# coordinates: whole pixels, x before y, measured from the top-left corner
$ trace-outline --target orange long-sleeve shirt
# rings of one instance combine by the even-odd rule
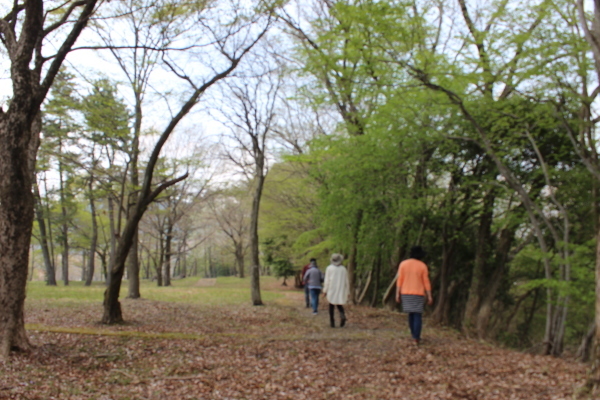
[[[424,296],[426,291],[431,291],[431,286],[428,274],[428,269],[426,264],[416,259],[409,259],[401,262],[399,266],[397,285],[401,290],[401,294],[410,295],[420,295]]]

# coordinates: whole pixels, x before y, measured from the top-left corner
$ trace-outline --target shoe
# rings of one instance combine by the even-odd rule
[[[419,346],[420,342],[420,339],[414,339],[414,344],[415,346]]]
[[[346,323],[346,319],[344,318],[342,319],[341,320],[340,327],[344,327]]]
[[[311,313],[314,315],[315,315],[319,314],[316,312]]]

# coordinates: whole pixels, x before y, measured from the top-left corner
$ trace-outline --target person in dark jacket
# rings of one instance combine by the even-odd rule
[[[307,271],[311,266],[312,264],[316,265],[316,259],[312,257],[309,261],[309,263],[304,266],[301,272],[301,277],[302,281],[304,281],[304,277]],[[310,308],[310,293],[307,285],[303,283],[305,295],[305,298],[306,308]]]
[[[322,288],[323,279],[324,279],[323,275],[316,265],[316,262],[311,262],[311,265],[304,276],[303,283],[307,286],[310,293],[311,303],[313,310],[313,315],[317,315],[318,311],[319,296]]]

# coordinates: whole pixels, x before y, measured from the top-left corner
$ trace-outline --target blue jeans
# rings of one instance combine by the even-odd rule
[[[310,294],[308,286],[309,285],[305,285],[304,288],[305,293],[305,297],[306,307],[308,308],[310,305]]]
[[[408,313],[408,319],[409,327],[411,332],[412,338],[416,340],[420,340],[421,333],[422,327],[422,314],[420,313]]]
[[[312,288],[308,289],[310,290],[311,303],[313,310],[314,313],[318,312],[319,299],[320,291],[321,293],[321,288]]]

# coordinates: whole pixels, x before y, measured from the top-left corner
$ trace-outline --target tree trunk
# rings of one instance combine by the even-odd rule
[[[101,277],[103,277],[105,282],[105,284],[108,280],[108,268],[106,258],[106,252],[104,251],[100,253],[99,254],[101,262]]]
[[[258,221],[260,208],[260,204],[265,177],[263,173],[263,163],[257,161],[256,170],[257,168],[256,185],[253,196],[251,215],[250,230],[251,263],[252,261],[251,272],[251,299],[254,306],[263,305],[260,290],[260,269],[259,248],[258,225]]]
[[[486,266],[489,265],[489,248],[492,238],[491,226],[493,221],[493,211],[495,196],[493,188],[484,196],[483,203],[483,209],[480,218],[477,240],[477,245],[473,271],[462,326],[463,330],[468,334],[472,332],[475,319],[480,305],[482,292],[482,287],[486,284],[485,279]]]
[[[240,241],[235,243],[235,252],[236,262],[238,269],[239,277],[244,279],[245,275],[245,265],[243,247],[243,243],[240,239]]]
[[[523,321],[524,331],[521,340],[523,340],[528,337],[531,330],[532,325],[535,315],[538,310],[538,306],[542,291],[541,287],[534,289],[534,294],[531,306],[528,313],[526,314],[524,322]]]
[[[373,274],[374,274],[374,283],[373,287],[372,298],[370,306],[375,308],[377,301],[377,296],[379,288],[380,273],[382,261],[382,251],[381,246],[380,246]]]
[[[30,244],[30,251],[31,267],[30,272],[28,276],[28,279],[30,282],[33,281],[34,271],[35,267],[35,263],[34,250],[32,246]]]
[[[108,210],[110,233],[110,251],[106,283],[109,287],[111,282],[112,276],[111,271],[114,265],[116,256],[116,250],[118,233],[116,230],[115,220],[114,213],[114,201],[111,195],[109,193],[108,202]]]
[[[49,248],[49,252],[50,258],[52,262],[53,269],[56,275],[56,271],[57,261],[55,255],[54,248],[54,244],[52,224],[50,217],[51,213],[49,202],[50,201],[46,201],[44,205],[44,211],[46,216],[48,216],[47,223],[48,223],[47,230]],[[47,178],[44,173],[44,188],[46,193],[48,193]]]
[[[142,104],[141,93],[136,91],[134,134],[131,151],[130,171],[131,189],[136,194],[139,187],[138,159],[139,157],[139,137],[141,132],[142,114]],[[133,243],[127,259],[128,281],[128,298],[133,299],[137,299],[141,297],[140,290],[140,273],[139,250],[139,233],[136,227]],[[132,210],[134,204],[129,204],[128,215]]]
[[[122,313],[119,300],[119,295],[123,276],[125,269],[125,263],[135,235],[137,231],[137,227],[147,207],[148,202],[154,199],[146,199],[142,196],[142,200],[137,203],[133,213],[129,216],[122,235],[120,236],[113,263],[111,263],[109,284],[104,295],[104,313],[101,322],[105,324],[113,324],[123,322]]]
[[[555,310],[554,318],[553,329],[555,333],[555,337],[552,349],[552,356],[559,356],[562,354],[564,341],[564,337],[566,326],[566,321],[568,310],[568,303],[569,299],[568,296],[559,296],[558,304]]]
[[[136,230],[133,243],[127,260],[128,282],[128,298],[133,299],[137,299],[141,297],[140,290],[140,273],[139,250],[139,234]]]
[[[352,304],[356,304],[356,277],[358,244],[360,229],[362,223],[363,213],[363,209],[357,211],[355,218],[355,223],[353,227],[352,240],[351,248],[347,266],[349,289],[349,296],[348,301]]]
[[[42,202],[37,183],[34,182],[33,189],[35,204],[35,213],[40,233],[40,238],[39,240],[42,251],[46,274],[46,284],[50,286],[55,286],[57,285],[54,265],[50,253],[47,234]]]
[[[499,241],[496,250],[496,256],[494,260],[494,270],[485,287],[481,299],[481,303],[477,312],[475,323],[476,332],[480,339],[485,339],[488,335],[489,322],[492,314],[492,306],[502,282],[508,261],[508,255],[515,235],[516,227],[505,228],[501,231]]]
[[[68,215],[65,194],[65,183],[63,177],[63,163],[59,160],[59,177],[60,197],[62,220],[62,228],[61,230],[62,236],[61,240],[63,249],[61,260],[62,268],[62,278],[65,286],[69,286],[69,242],[68,238],[69,234],[68,223]],[[62,142],[61,140],[59,148],[62,152]]]
[[[161,229],[161,231],[159,234],[159,238],[157,242],[158,257],[158,261],[155,265],[156,272],[157,286],[162,288],[163,284],[163,268],[165,255],[163,238],[164,234]]]
[[[442,257],[442,263],[440,269],[440,285],[438,297],[435,308],[432,314],[432,323],[443,325],[447,324],[446,304],[449,300],[449,295],[448,290],[450,282],[451,264],[451,260],[454,249],[454,239],[448,243],[445,237],[444,241]]]
[[[62,277],[64,285],[67,286],[69,285],[69,245],[67,240],[63,240],[63,251],[61,257],[62,273]],[[65,223],[63,226],[63,235],[68,234],[68,228]]]
[[[384,294],[382,302],[383,306],[391,309],[395,309],[397,305],[395,301],[396,289],[397,285],[398,273],[396,272],[393,279],[390,283]]]
[[[151,257],[150,250],[151,249],[147,248],[146,257],[146,262],[144,263],[145,267],[144,270],[146,279],[150,279],[150,265]]]
[[[24,307],[29,261],[29,253],[34,215],[34,198],[32,190],[34,174],[35,157],[39,141],[39,131],[33,125],[39,122],[39,113],[31,109],[26,109],[21,112],[0,113],[0,186],[0,198],[2,202],[0,209],[0,358],[7,358],[12,349],[27,350],[31,347],[25,332],[24,315]],[[16,107],[25,105],[16,103]],[[27,90],[22,86],[19,90]]]
[[[451,280],[446,291],[446,300],[444,301],[444,305],[442,313],[442,320],[444,325],[450,325],[450,317],[449,319],[452,304],[451,299],[459,285],[456,280]]]
[[[86,261],[87,253],[85,249],[82,249],[82,256],[81,271],[81,275],[80,280],[83,282],[85,282],[86,278],[86,266],[87,268]]]
[[[182,240],[178,242],[177,257],[176,265],[178,269],[178,276],[185,278],[188,272],[187,269],[187,254],[186,250],[187,246],[187,232],[183,236]]]
[[[360,294],[357,300],[357,304],[362,304],[363,301],[371,284],[373,272],[372,268],[368,273],[366,281]]]
[[[164,270],[163,286],[171,286],[171,255],[172,239],[173,225],[169,218],[167,224],[166,236],[165,241],[165,250],[164,265],[163,272]]]
[[[580,362],[584,362],[584,363],[589,361],[591,357],[591,352],[593,345],[593,341],[595,334],[596,328],[595,322],[590,325],[587,333],[583,336],[581,344],[577,351],[576,356]]]
[[[88,185],[89,193],[89,198],[90,210],[92,222],[92,230],[90,242],[89,260],[88,261],[86,281],[85,282],[85,286],[90,286],[92,283],[95,271],[95,258],[97,243],[98,234],[98,230],[96,214],[95,202],[93,194],[93,175],[91,175]]]

